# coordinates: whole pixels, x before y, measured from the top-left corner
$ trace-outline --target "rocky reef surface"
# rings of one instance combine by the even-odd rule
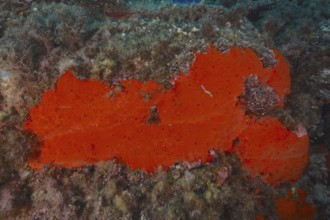
[[[330,134],[330,22],[330,6],[328,1],[278,0],[261,1],[217,0],[185,5],[173,4],[167,1],[109,1],[72,0],[68,1],[31,0],[12,0],[0,2],[0,219],[7,219],[252,219],[261,214],[271,219],[277,219],[275,197],[287,190],[303,187],[310,195],[306,198],[318,209],[316,219],[330,218],[328,181]],[[110,85],[117,85],[120,80],[134,78],[144,81],[154,80],[168,88],[172,87],[172,79],[176,74],[187,72],[196,52],[205,52],[212,42],[219,51],[225,52],[233,46],[252,48],[267,67],[277,64],[271,48],[278,48],[287,58],[291,66],[292,90],[284,109],[276,113],[285,120],[301,121],[308,131],[311,140],[310,153],[310,164],[299,182],[292,184],[284,184],[275,188],[266,184],[259,178],[250,178],[240,165],[239,159],[234,155],[214,152],[213,162],[204,164],[183,162],[175,164],[167,170],[160,169],[150,176],[140,170],[131,170],[120,161],[110,161],[73,169],[60,168],[50,165],[37,172],[27,166],[28,157],[36,157],[40,143],[36,136],[22,128],[29,108],[39,103],[43,92],[53,87],[62,72],[68,69],[73,70],[80,79],[90,78],[104,81]]]

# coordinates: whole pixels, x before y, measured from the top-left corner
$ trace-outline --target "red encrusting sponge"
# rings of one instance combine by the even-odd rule
[[[291,220],[295,219],[304,220],[310,220],[315,219],[316,213],[316,209],[309,203],[304,201],[306,200],[307,194],[303,189],[298,189],[296,193],[294,195],[289,191],[286,197],[280,197],[276,199],[277,209],[278,213],[281,220]]]
[[[276,51],[279,64],[273,68],[264,68],[259,58],[251,49],[233,48],[227,53],[220,53],[212,45],[207,53],[196,54],[196,60],[191,67],[188,75],[179,74],[172,89],[166,90],[154,81],[143,82],[132,79],[121,82],[122,90],[107,86],[102,82],[90,80],[77,80],[72,72],[65,72],[58,81],[54,90],[47,91],[43,96],[40,104],[30,109],[29,117],[24,126],[38,135],[42,143],[40,157],[29,160],[29,165],[33,168],[38,169],[49,162],[59,166],[75,167],[115,158],[120,158],[133,168],[145,169],[150,172],[160,165],[166,168],[180,160],[192,161],[196,160],[207,161],[208,149],[217,148],[223,151],[237,151],[247,169],[254,175],[264,175],[267,182],[278,185],[280,182],[297,180],[307,163],[308,153],[308,136],[299,137],[284,126],[276,119],[269,116],[257,120],[245,115],[245,111],[238,103],[238,98],[244,91],[244,83],[247,76],[256,75],[261,83],[270,86],[275,90],[281,105],[285,96],[290,93],[290,83],[289,66],[283,57]],[[232,146],[234,139],[240,139],[240,147]],[[158,120],[152,121],[152,116]]]

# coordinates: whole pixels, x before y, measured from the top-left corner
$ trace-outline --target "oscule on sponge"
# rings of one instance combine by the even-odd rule
[[[260,81],[274,89],[282,106],[284,97],[290,93],[290,82],[289,67],[285,59],[277,52],[278,65],[272,68],[264,68],[259,58],[251,49],[233,48],[227,53],[220,53],[212,45],[206,53],[198,53],[187,75],[179,74],[172,89],[166,90],[154,81],[143,82],[133,79],[120,81],[123,88],[120,92],[99,81],[76,79],[72,72],[66,72],[59,79],[54,89],[44,93],[40,104],[30,109],[28,118],[24,127],[37,134],[42,144],[40,156],[29,161],[29,165],[33,168],[38,169],[45,164],[52,163],[58,166],[75,167],[115,158],[120,158],[131,167],[152,171],[160,165],[166,168],[178,161],[192,161],[196,160],[207,161],[208,149],[217,148],[223,151],[236,150],[246,168],[254,175],[264,174],[266,180],[273,184],[298,179],[307,162],[308,154],[308,136],[299,137],[284,126],[276,119],[269,116],[257,120],[245,115],[245,111],[238,103],[238,98],[244,91],[244,83],[247,76],[256,75]],[[151,111],[156,109],[157,117],[156,123],[150,123]],[[241,139],[241,147],[233,149],[232,142],[237,138]]]

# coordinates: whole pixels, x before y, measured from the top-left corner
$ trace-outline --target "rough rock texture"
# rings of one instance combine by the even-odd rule
[[[271,110],[276,103],[278,103],[279,99],[276,94],[273,88],[270,87],[259,82],[258,77],[254,75],[248,77],[245,81],[245,92],[241,95],[240,99],[243,105],[244,104],[245,105],[245,109],[246,113],[250,113],[258,115],[264,115]]]
[[[216,154],[217,158],[211,163],[206,164],[194,163],[177,163],[166,172],[160,170],[151,176],[139,170],[132,171],[123,165],[113,162],[107,162],[76,169],[64,169],[48,167],[37,173],[27,170],[14,180],[2,187],[0,192],[1,218],[12,219],[110,219],[215,219],[219,218],[232,219],[237,219],[244,215],[246,220],[253,218],[256,213],[272,216],[276,216],[274,205],[274,191],[259,179],[250,179],[240,167],[238,159],[232,155]]]
[[[157,1],[143,1],[152,4],[132,6],[125,1],[107,1],[71,0],[66,2],[45,0],[9,0],[0,2],[0,199],[0,218],[11,219],[164,219],[202,219],[240,219],[243,215],[249,220],[258,213],[276,218],[274,207],[274,191],[259,180],[247,178],[232,155],[222,156],[213,163],[204,165],[180,163],[167,171],[160,171],[150,177],[139,171],[133,171],[112,161],[72,170],[55,168],[50,165],[38,174],[26,166],[26,159],[39,146],[36,137],[22,129],[28,108],[38,103],[43,92],[53,86],[60,73],[67,69],[75,70],[81,78],[90,78],[103,80],[110,84],[117,84],[121,79],[134,78],[145,80],[153,79],[171,88],[173,75],[187,71],[194,58],[193,53],[205,51],[212,42],[219,50],[224,52],[234,45],[254,48],[267,67],[277,62],[270,48],[279,48],[290,61],[292,70],[292,95],[287,101],[286,109],[275,113],[291,120],[301,121],[307,129],[312,139],[310,165],[301,181],[294,187],[305,187],[309,193],[309,198],[318,209],[317,219],[328,219],[330,214],[327,184],[329,163],[330,129],[330,83],[329,68],[330,11],[329,1],[324,0],[310,1],[306,0],[260,1],[224,0],[204,1],[210,5],[175,6]],[[261,193],[256,195],[256,189],[261,189]],[[228,166],[233,170],[228,174]],[[294,119],[287,116],[290,112]],[[259,209],[261,203],[265,205]]]

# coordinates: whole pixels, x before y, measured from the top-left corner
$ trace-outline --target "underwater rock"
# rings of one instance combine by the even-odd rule
[[[115,87],[107,87],[104,83],[90,80],[80,81],[70,72],[64,73],[57,83],[55,89],[45,93],[40,104],[30,109],[30,115],[24,126],[38,135],[42,143],[40,156],[31,160],[28,165],[36,169],[47,163],[68,167],[75,167],[100,161],[119,158],[134,169],[143,169],[151,173],[158,165],[167,168],[177,161],[207,161],[207,152],[213,148],[218,148],[222,151],[232,151],[232,143],[235,138],[242,140],[243,147],[239,147],[240,155],[246,168],[255,176],[263,174],[268,182],[275,185],[285,181],[295,181],[299,178],[308,160],[308,138],[306,133],[300,137],[288,130],[275,119],[267,118],[258,120],[245,116],[244,107],[238,105],[238,98],[244,91],[244,82],[252,73],[259,77],[261,81],[273,88],[281,101],[289,92],[290,79],[288,66],[282,57],[279,64],[272,68],[264,68],[255,53],[249,49],[232,48],[228,53],[220,53],[212,45],[207,53],[196,54],[196,59],[187,75],[177,75],[172,89],[166,90],[160,85],[152,81],[142,82],[133,79],[120,81],[121,89],[117,91]],[[155,124],[149,124],[148,119],[151,108],[156,108],[159,122]]]

